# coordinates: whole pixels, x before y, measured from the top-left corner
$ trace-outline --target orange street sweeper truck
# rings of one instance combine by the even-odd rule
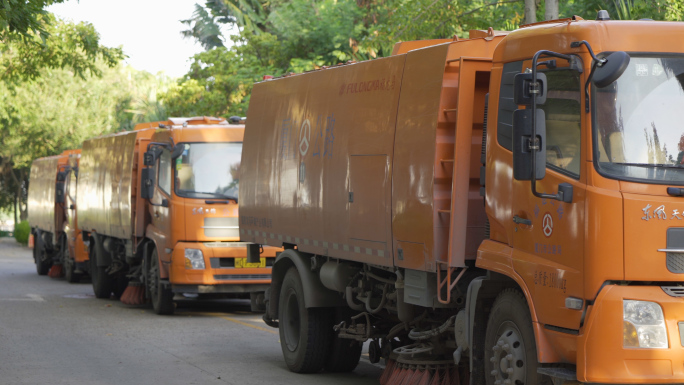
[[[397,44],[393,56],[264,81],[254,86],[248,113],[240,180],[240,239],[287,249],[276,260],[267,300],[266,323],[279,328],[282,351],[288,367],[294,372],[347,371],[357,366],[362,342],[369,340],[369,360],[388,359],[381,384],[461,383],[499,385],[587,383],[684,383],[684,367],[684,73],[684,24],[648,21],[612,21],[603,10],[593,22],[576,17],[530,25],[507,34],[473,32],[468,40],[413,42]]]
[[[28,218],[31,228],[31,235],[33,246],[33,256],[38,274],[56,278],[66,274],[68,280],[73,280],[74,264],[70,263],[69,249],[76,244],[70,238],[73,231],[74,211],[69,207],[70,202],[67,198],[67,190],[71,188],[69,176],[73,170],[77,168],[81,150],[68,150],[59,155],[35,159],[32,163],[31,169],[28,202]]]
[[[171,314],[174,310],[174,294],[191,294],[201,296],[227,296],[252,298],[253,308],[263,307],[263,293],[270,282],[271,266],[275,259],[275,248],[265,248],[257,259],[250,262],[245,260],[248,243],[239,242],[238,223],[238,178],[244,126],[228,124],[224,119],[199,117],[195,118],[172,118],[168,121],[138,124],[133,131],[114,134],[84,141],[78,181],[78,219],[83,238],[88,242],[90,257],[90,273],[96,298],[109,298],[112,293],[127,304],[140,304],[149,298],[157,314]]]

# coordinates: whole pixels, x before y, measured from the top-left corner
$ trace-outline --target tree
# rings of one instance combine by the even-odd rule
[[[545,0],[545,12],[544,19],[547,20],[554,20],[559,18],[559,7],[558,0]]]
[[[537,7],[536,0],[525,0],[525,24],[531,24],[536,22],[537,21],[536,17]]]
[[[48,33],[45,29],[44,17],[49,14],[43,9],[52,4],[61,3],[65,0],[5,0],[0,3],[0,41],[6,42],[10,39],[14,39],[24,37],[28,37],[32,34],[41,36],[47,39]]]
[[[116,65],[123,57],[122,49],[104,47],[99,44],[99,36],[91,24],[85,23],[74,24],[59,21],[41,8],[55,2],[48,0],[6,0],[0,7],[0,102],[0,184],[3,188],[0,204],[7,207],[9,199],[20,210],[22,220],[26,217],[26,194],[28,186],[28,166],[34,157],[52,155],[62,150],[61,145],[53,143],[56,132],[48,130],[46,124],[33,126],[34,130],[25,130],[27,122],[34,120],[29,113],[29,106],[40,98],[40,90],[25,94],[25,90],[43,84],[37,81],[44,74],[54,69],[70,68],[70,76],[77,76],[84,80],[89,75],[101,75],[103,67]],[[56,100],[48,98],[44,104],[38,105],[34,112],[39,115],[45,114],[45,107]],[[47,96],[54,97],[55,92],[46,92]],[[12,191],[13,197],[8,199],[8,191]],[[60,110],[56,117],[68,110]],[[61,120],[52,117],[55,123]]]
[[[253,83],[262,79],[263,75],[279,76],[285,72],[281,69],[288,67],[287,59],[280,51],[282,47],[276,37],[268,33],[254,34],[244,32],[240,35],[230,37],[233,44],[230,48],[220,47],[195,55],[189,73],[160,97],[170,116],[191,116],[206,115],[227,117],[231,115],[245,115],[249,101],[249,96]]]
[[[448,38],[454,36],[468,38],[470,29],[514,30],[522,24],[577,15],[592,20],[599,9],[606,9],[616,18],[638,18],[647,17],[659,20],[681,20],[684,7],[679,0],[543,0],[473,0],[463,1],[441,0],[206,0],[203,5],[198,4],[191,18],[183,21],[191,28],[184,33],[186,37],[197,39],[208,51],[196,56],[191,71],[163,96],[171,114],[207,114],[225,116],[245,113],[252,84],[266,74],[276,75],[291,72],[302,72],[353,60],[366,60],[390,55],[395,42],[423,39]],[[228,24],[240,30],[238,37],[223,37],[221,26]]]

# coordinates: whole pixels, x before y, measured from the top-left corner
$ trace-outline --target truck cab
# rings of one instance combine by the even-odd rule
[[[247,261],[247,243],[239,241],[238,204],[239,173],[244,125],[230,124],[223,119],[200,117],[196,118],[172,118],[153,134],[146,148],[146,168],[141,185],[149,189],[142,194],[148,199],[146,235],[154,244],[158,259],[158,266],[152,260],[147,281],[155,309],[168,309],[174,294],[194,294],[204,297],[226,297],[251,298],[254,310],[263,304],[263,293],[270,283],[271,268],[276,256],[276,248],[262,248],[258,260]],[[158,279],[154,276],[158,270]]]
[[[485,188],[485,198],[490,236],[478,249],[477,267],[511,277],[524,292],[530,308],[541,368],[560,363],[570,365],[578,381],[595,383],[681,383],[684,379],[684,312],[682,308],[684,261],[684,131],[679,125],[684,119],[684,58],[680,44],[672,40],[684,33],[683,24],[646,21],[611,21],[603,10],[596,21],[585,21],[578,17],[530,25],[509,34],[498,46],[494,55],[489,102]],[[491,346],[485,346],[485,374],[495,369],[487,358],[498,356]],[[525,75],[531,80],[538,73],[537,86],[523,83]]]

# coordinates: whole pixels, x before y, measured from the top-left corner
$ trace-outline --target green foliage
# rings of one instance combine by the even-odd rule
[[[14,231],[14,236],[17,242],[24,245],[27,245],[31,229],[28,221],[24,220],[17,224],[15,224]]]
[[[278,76],[284,73],[281,68],[287,68],[287,59],[280,51],[281,47],[277,37],[268,33],[254,34],[244,32],[240,35],[230,37],[233,44],[231,48],[220,47],[195,55],[189,73],[174,86],[169,89],[161,98],[170,116],[198,116],[203,115],[218,116],[245,115],[253,83],[262,79],[263,74]]]
[[[252,84],[265,74],[278,75],[289,72],[303,72],[352,60],[366,60],[390,55],[395,42],[413,40],[458,37],[467,38],[471,29],[514,30],[524,21],[524,0],[206,0],[203,6],[198,4],[191,18],[183,22],[191,28],[183,34],[199,41],[208,51],[195,56],[191,71],[162,97],[171,115],[245,115]],[[599,9],[606,9],[614,18],[651,18],[657,20],[680,20],[684,11],[684,4],[679,0],[566,0],[559,3],[560,18],[579,15],[586,19],[594,19]],[[240,29],[239,35],[227,38],[221,34],[221,24],[228,24]],[[544,1],[538,0],[537,19],[543,21]]]
[[[14,37],[25,37],[32,33],[43,37],[47,37],[43,18],[48,13],[43,9],[52,4],[61,3],[65,0],[3,0],[0,4],[0,41],[7,41],[8,37],[14,35]]]
[[[270,27],[281,42],[281,53],[290,58],[290,66],[297,72],[304,70],[310,70],[325,65],[332,65],[352,59],[366,59],[358,57],[357,42],[366,35],[366,29],[362,21],[364,12],[355,1],[347,0],[322,0],[314,2],[307,0],[293,0],[282,3],[271,11],[268,19]]]
[[[99,35],[90,23],[69,23],[56,20],[51,15],[44,18],[51,22],[44,28],[50,35],[44,40],[38,36],[30,33],[22,39],[10,39],[5,42],[0,42],[0,81],[15,83],[21,81],[34,79],[40,76],[45,69],[52,68],[69,68],[78,76],[82,78],[89,74],[99,76],[101,72],[96,63],[99,59],[108,66],[114,66],[124,57],[121,48],[110,48],[99,45]]]
[[[221,33],[220,27],[216,22],[217,17],[210,15],[209,11],[200,5],[196,3],[194,12],[191,19],[184,20],[180,21],[188,26],[192,29],[188,30],[182,31],[182,35],[188,38],[194,38],[207,50],[218,47],[223,47],[223,37]]]
[[[156,98],[157,93],[164,90],[171,80],[164,78],[160,79],[148,73],[121,66],[110,68],[101,63],[96,66],[102,77],[83,79],[74,76],[74,72],[66,69],[47,70],[42,78],[10,88],[0,86],[0,139],[4,145],[0,149],[0,158],[11,158],[15,168],[29,165],[34,158],[57,154],[67,149],[78,148],[86,138],[132,128],[136,124],[151,117],[166,119],[165,113]]]

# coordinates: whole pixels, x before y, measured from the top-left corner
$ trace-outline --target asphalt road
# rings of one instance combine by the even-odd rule
[[[382,368],[368,363],[366,354],[354,372],[347,374],[324,373],[301,375],[289,372],[283,361],[277,330],[264,325],[258,314],[249,313],[249,301],[234,300],[208,301],[180,300],[175,316],[157,316],[147,307],[129,307],[117,301],[95,299],[90,283],[72,284],[36,274],[30,249],[20,246],[12,238],[1,238],[0,243],[0,385],[29,384],[183,384],[279,384],[354,385],[377,384]]]

